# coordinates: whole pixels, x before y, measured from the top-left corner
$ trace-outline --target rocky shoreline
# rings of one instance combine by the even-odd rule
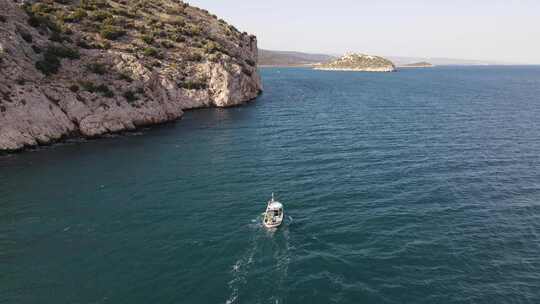
[[[257,67],[257,40],[255,36],[239,32],[232,26],[205,11],[186,4],[167,0],[163,6],[143,2],[135,9],[116,1],[86,1],[84,5],[96,5],[92,7],[36,1],[33,5],[5,1],[0,4],[1,25],[0,34],[0,135],[0,151],[21,151],[27,148],[50,144],[73,137],[94,138],[178,120],[186,110],[207,107],[228,107],[241,105],[254,99],[263,91]],[[73,21],[71,16],[79,16],[81,20]],[[96,34],[91,27],[101,30]]]
[[[0,149],[0,156],[5,155],[16,154],[31,151],[41,150],[42,148],[53,147],[60,144],[79,143],[103,139],[120,136],[131,136],[134,134],[138,134],[145,131],[181,122],[183,117],[186,112],[195,111],[202,109],[219,108],[214,106],[205,106],[195,107],[183,110],[181,115],[172,119],[154,123],[150,123],[145,125],[139,125],[132,128],[126,128],[121,130],[101,133],[101,134],[93,136],[87,136],[76,130],[70,133],[64,134],[57,138],[52,138],[46,142],[38,142],[32,145],[27,145],[13,149]],[[253,98],[254,99],[247,100],[240,104],[223,107],[220,108],[228,108],[241,107],[255,101],[259,97],[260,93],[258,96]]]

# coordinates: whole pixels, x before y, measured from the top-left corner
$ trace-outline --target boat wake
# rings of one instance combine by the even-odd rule
[[[243,255],[232,265],[231,269],[232,279],[228,283],[229,289],[232,291],[225,303],[230,304],[237,303],[239,295],[239,291],[241,287],[247,285],[247,276],[253,262],[256,251],[257,251],[259,240],[261,237],[260,233],[258,233],[263,227],[259,217],[252,220],[249,228],[253,231],[252,236],[250,241],[250,245]]]
[[[289,230],[285,228],[283,231],[283,243],[279,242],[275,243],[276,247],[274,254],[274,262],[275,274],[273,280],[276,284],[270,288],[271,292],[274,294],[270,296],[270,301],[276,304],[283,303],[283,297],[286,293],[286,281],[288,277],[288,272],[290,261]]]
[[[240,303],[239,297],[243,290],[249,292],[246,296],[242,296],[242,303],[251,300],[251,298],[262,299],[268,299],[267,302],[278,304],[283,302],[283,295],[282,291],[286,290],[286,280],[288,276],[288,270],[290,262],[290,256],[289,233],[287,225],[284,225],[280,228],[276,230],[268,230],[263,226],[261,218],[257,217],[248,224],[251,232],[251,238],[248,247],[242,255],[235,262],[231,267],[230,271],[232,278],[228,283],[230,294],[225,302],[227,304]],[[257,290],[258,294],[253,294],[256,289],[249,286],[258,286]]]

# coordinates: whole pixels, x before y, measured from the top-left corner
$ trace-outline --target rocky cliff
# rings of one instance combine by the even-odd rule
[[[16,150],[31,146],[50,143],[69,136],[97,137],[108,133],[132,130],[138,127],[172,121],[182,116],[184,110],[202,107],[225,107],[238,105],[257,97],[262,88],[257,68],[257,37],[239,31],[214,15],[180,1],[166,0],[53,0],[27,1],[0,0],[0,150]]]
[[[349,54],[328,63],[319,65],[315,67],[315,69],[322,70],[356,71],[371,72],[392,72],[396,71],[395,65],[389,60],[385,58],[378,56],[374,56],[362,54]]]

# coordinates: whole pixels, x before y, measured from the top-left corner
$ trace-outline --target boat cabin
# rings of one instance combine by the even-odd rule
[[[272,199],[268,204],[265,214],[264,219],[264,225],[269,228],[273,228],[277,227],[282,224],[284,213],[283,206],[280,202],[274,201],[273,197]]]

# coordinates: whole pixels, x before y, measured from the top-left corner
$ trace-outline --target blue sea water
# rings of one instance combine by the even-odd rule
[[[409,69],[387,74],[313,71],[308,69],[276,68],[262,69],[265,93],[253,103],[233,109],[205,109],[188,112],[179,122],[127,135],[86,142],[73,142],[0,158],[0,303],[311,303],[540,303],[540,67],[440,67],[431,69]],[[259,218],[272,191],[286,206],[287,223],[273,233],[261,227]]]

